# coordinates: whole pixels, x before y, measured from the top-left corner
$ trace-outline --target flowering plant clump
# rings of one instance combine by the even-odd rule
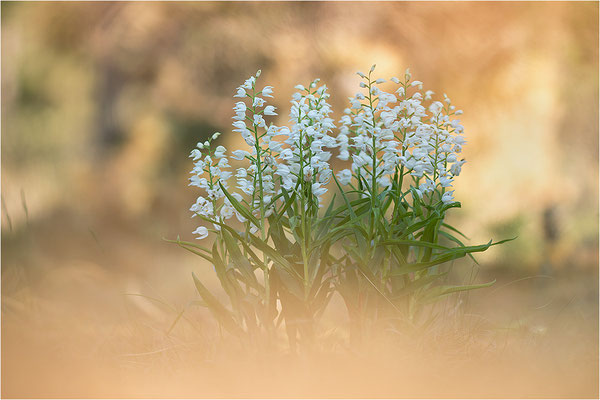
[[[495,243],[466,247],[457,236],[460,232],[444,222],[446,210],[461,206],[454,198],[452,184],[466,161],[459,156],[465,143],[463,128],[457,118],[461,113],[445,94],[440,102],[406,71],[402,80],[394,77],[388,80],[372,78],[374,65],[367,75],[359,71],[361,92],[354,95],[337,126],[332,114],[327,87],[316,80],[306,86],[298,85],[292,99],[288,126],[273,125],[276,108],[267,102],[274,92],[271,86],[257,87],[260,71],[237,88],[233,131],[244,139],[248,147],[228,153],[226,147],[213,145],[220,133],[195,148],[190,155],[194,162],[190,184],[204,190],[189,210],[204,223],[193,232],[203,242],[212,232],[215,238],[211,247],[177,240],[179,245],[210,261],[230,302],[227,307],[215,298],[194,274],[194,281],[203,301],[224,328],[241,339],[267,348],[273,344],[280,325],[284,323],[290,345],[295,348],[298,342],[309,347],[314,342],[317,324],[335,291],[343,297],[350,317],[352,337],[359,339],[373,326],[417,323],[422,306],[450,293],[484,287],[493,284],[450,286],[441,284],[450,268],[449,261],[486,250]],[[229,157],[242,164],[234,170],[229,163]],[[335,173],[332,166],[346,164]]]

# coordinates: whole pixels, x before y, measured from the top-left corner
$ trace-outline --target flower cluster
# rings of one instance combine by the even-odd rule
[[[329,161],[332,154],[325,149],[337,147],[336,140],[328,134],[335,128],[334,121],[328,116],[332,113],[331,106],[326,102],[329,98],[325,84],[317,88],[318,80],[314,80],[307,89],[301,85],[296,86],[298,92],[294,93],[290,115],[291,129],[285,129],[282,133],[288,136],[284,142],[289,146],[280,151],[279,158],[281,162],[277,168],[277,174],[282,178],[282,187],[289,191],[294,190],[298,187],[304,192],[308,191],[310,199],[316,197],[317,204],[321,204],[321,196],[327,191],[326,186],[330,181],[332,173]]]
[[[441,200],[445,203],[453,202],[452,191],[446,191],[451,185],[454,177],[460,174],[461,168],[465,161],[457,159],[464,143],[463,128],[459,120],[449,118],[462,113],[453,106],[448,97],[444,94],[444,103],[432,100],[432,91],[421,92],[423,83],[412,79],[408,69],[402,81],[394,77],[389,80],[398,87],[392,94],[380,88],[386,81],[382,79],[371,80],[371,75],[374,70],[374,65],[367,76],[359,71],[358,75],[363,79],[359,86],[367,90],[366,94],[358,93],[350,99],[351,107],[346,109],[341,121],[342,126],[338,139],[341,149],[339,158],[345,160],[352,156],[352,170],[342,170],[338,176],[341,183],[350,185],[353,175],[359,186],[366,188],[369,195],[375,195],[377,186],[385,188],[390,186],[394,177],[402,177],[405,171],[414,177],[415,190],[419,196],[432,193],[436,188],[440,188],[442,195]],[[427,108],[425,101],[431,102]]]
[[[228,159],[225,154],[227,150],[222,146],[217,146],[213,151],[211,148],[211,142],[219,137],[221,133],[217,132],[207,141],[203,143],[198,143],[196,148],[191,152],[190,156],[194,161],[194,167],[190,173],[192,174],[189,185],[198,187],[206,191],[207,197],[199,196],[190,209],[194,213],[193,216],[198,215],[214,220],[216,222],[214,226],[216,230],[220,229],[219,223],[224,221],[232,217],[235,211],[228,199],[225,196],[223,189],[228,190],[228,181],[232,175]],[[199,227],[194,233],[199,235],[199,240],[208,236],[208,230],[204,227]],[[224,198],[223,202],[218,201]]]
[[[273,209],[272,198],[276,194],[274,174],[275,169],[273,153],[280,151],[280,143],[273,137],[279,134],[279,128],[271,123],[267,125],[264,117],[276,116],[275,107],[267,104],[267,97],[272,98],[273,90],[272,86],[266,86],[261,90],[257,92],[256,79],[261,75],[259,70],[256,75],[249,78],[237,90],[236,96],[245,100],[237,102],[234,108],[235,113],[232,131],[240,133],[242,137],[250,148],[250,151],[244,150],[237,150],[233,152],[233,158],[240,161],[247,159],[251,164],[245,168],[238,168],[236,172],[237,186],[250,200],[244,200],[241,194],[237,194],[238,200],[248,204],[252,213],[262,219],[269,216]],[[255,232],[260,228],[252,225],[251,231]]]
[[[371,78],[375,66],[366,74],[359,71],[361,92],[350,98],[350,107],[344,110],[337,136],[333,136],[335,126],[326,86],[315,80],[307,87],[298,85],[291,101],[289,126],[279,127],[265,120],[277,116],[275,107],[267,103],[267,98],[272,98],[273,88],[268,85],[257,91],[256,81],[261,71],[249,78],[238,88],[234,97],[240,99],[234,106],[233,131],[240,134],[250,148],[233,151],[230,157],[238,161],[247,161],[248,165],[235,171],[237,193],[227,183],[234,176],[223,146],[212,147],[211,143],[221,134],[216,133],[208,141],[198,144],[190,156],[195,162],[189,184],[206,190],[206,197],[200,196],[190,210],[195,214],[212,221],[217,232],[223,222],[235,215],[253,234],[265,226],[255,226],[235,208],[223,190],[248,210],[261,225],[280,205],[277,200],[283,191],[298,193],[304,209],[318,210],[333,174],[330,162],[332,149],[338,148],[338,159],[351,162],[350,168],[340,170],[336,175],[339,182],[367,196],[376,197],[380,192],[396,186],[402,188],[404,177],[412,178],[410,185],[418,196],[434,200],[433,193],[440,194],[435,199],[447,204],[454,202],[452,184],[465,161],[459,157],[464,144],[463,127],[455,117],[461,114],[445,94],[443,101],[434,101],[430,90],[423,92],[423,83],[413,79],[407,69],[403,80],[393,77],[389,80]],[[208,235],[208,228],[200,227],[194,232],[202,239]],[[393,90],[384,91],[393,84]]]

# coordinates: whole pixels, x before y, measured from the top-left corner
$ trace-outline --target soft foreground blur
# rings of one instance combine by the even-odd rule
[[[233,3],[2,3],[2,397],[598,397],[598,3],[409,3],[287,3],[283,4]],[[515,241],[481,254],[478,281],[498,280],[494,286],[444,303],[444,315],[430,333],[420,338],[397,332],[377,337],[364,349],[348,349],[343,305],[337,298],[324,318],[320,352],[303,357],[259,355],[220,335],[206,309],[186,305],[197,298],[190,275],[193,270],[216,288],[212,267],[161,238],[192,238],[193,223],[187,210],[198,193],[186,187],[191,161],[186,157],[195,143],[220,130],[225,145],[242,142],[230,129],[234,89],[259,68],[265,84],[273,84],[282,122],[293,86],[319,77],[331,88],[331,102],[338,115],[359,86],[355,70],[366,70],[374,62],[381,77],[400,75],[406,67],[432,91],[443,89],[465,113],[462,120],[467,135],[466,163],[454,193],[464,207],[448,214],[477,243],[519,235]],[[460,263],[457,281],[472,274],[472,263]],[[185,313],[168,335],[169,329],[183,308]]]

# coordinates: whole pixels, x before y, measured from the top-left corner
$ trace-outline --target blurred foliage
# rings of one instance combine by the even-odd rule
[[[464,209],[456,216],[475,242],[516,232],[520,239],[510,245],[516,258],[529,265],[539,264],[544,256],[543,212],[548,207],[557,206],[562,264],[597,265],[598,215],[598,4],[593,2],[444,3],[414,2],[384,3],[231,3],[213,2],[191,3],[105,3],[3,2],[2,6],[2,193],[6,206],[2,220],[2,235],[10,232],[8,217],[15,230],[27,223],[20,193],[24,191],[31,226],[59,212],[89,215],[91,225],[121,221],[153,232],[154,237],[171,234],[191,237],[192,226],[186,210],[195,198],[193,190],[185,188],[191,147],[215,131],[229,132],[233,89],[259,68],[281,98],[289,98],[294,84],[320,77],[334,92],[351,96],[357,81],[354,72],[376,63],[384,75],[397,75],[407,67],[432,90],[444,87],[465,113],[463,121],[469,143],[465,150],[468,163],[455,187]],[[333,107],[340,113],[346,98],[331,98]],[[229,144],[240,140],[234,135],[221,136]]]

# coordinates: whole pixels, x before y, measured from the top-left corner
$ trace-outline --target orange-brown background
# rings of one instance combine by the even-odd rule
[[[473,243],[516,236],[517,240],[480,256],[484,276],[517,278],[542,274],[552,276],[552,290],[518,284],[516,293],[529,295],[534,308],[556,298],[549,315],[560,314],[562,305],[585,321],[589,341],[597,335],[598,199],[598,2],[567,2],[203,3],[2,3],[2,393],[12,396],[68,396],[60,374],[47,366],[64,356],[66,368],[81,371],[102,358],[122,366],[124,354],[151,352],[165,345],[164,330],[176,314],[156,302],[123,294],[138,293],[162,298],[178,310],[195,297],[189,274],[193,269],[212,281],[211,268],[161,240],[178,236],[191,240],[194,225],[187,210],[197,194],[187,186],[188,154],[195,143],[220,130],[223,144],[234,147],[242,141],[229,131],[235,87],[261,68],[261,82],[275,86],[275,102],[283,124],[293,86],[319,77],[330,89],[337,116],[358,87],[355,72],[376,64],[379,77],[401,76],[405,68],[438,94],[447,93],[462,110],[468,143],[464,151],[468,162],[456,184],[456,196],[464,208],[453,211],[452,220],[470,234]],[[501,297],[487,309],[505,324],[521,320],[522,303],[504,303]],[[554,242],[545,239],[544,214],[548,209],[558,237]],[[182,325],[178,343],[203,342]],[[35,386],[23,378],[31,367],[40,378]],[[36,368],[28,357],[40,351],[46,356]],[[89,389],[89,393],[101,396],[111,393]]]

